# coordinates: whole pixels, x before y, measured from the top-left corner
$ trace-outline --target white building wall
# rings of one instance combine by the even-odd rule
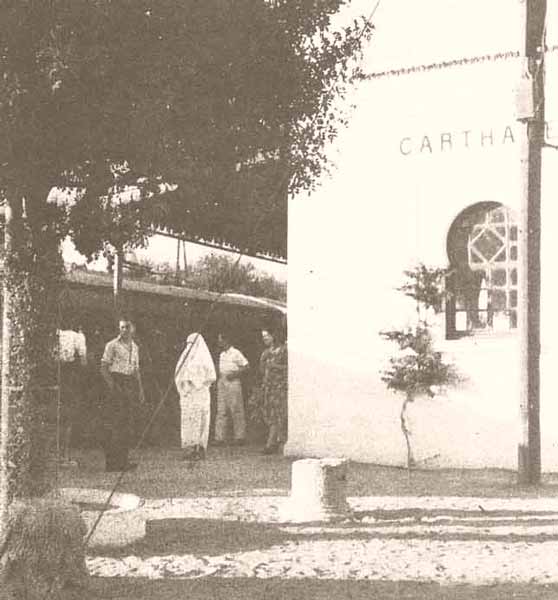
[[[514,88],[522,66],[518,59],[507,59],[374,79],[361,85],[355,99],[357,109],[338,143],[334,174],[309,198],[297,198],[291,201],[289,229],[289,333],[290,362],[289,435],[286,454],[310,456],[344,455],[353,459],[388,464],[405,464],[405,444],[398,424],[402,398],[386,390],[379,373],[396,347],[382,340],[378,332],[414,320],[414,305],[394,289],[402,283],[404,270],[420,262],[433,266],[447,266],[446,237],[452,221],[464,208],[482,201],[496,201],[518,210],[520,197],[519,145],[522,127],[514,118]],[[468,380],[463,387],[435,400],[421,399],[410,408],[416,457],[423,466],[493,467],[516,468],[519,433],[518,360],[517,336],[507,333],[498,337],[479,337],[450,341],[440,340],[440,348],[451,357]],[[558,351],[557,288],[555,284],[556,236],[546,228],[543,234],[543,320],[542,391],[543,469],[558,469],[558,413],[553,370]],[[558,150],[545,150],[544,224],[555,222]],[[469,48],[469,56],[483,55],[482,48]],[[557,58],[549,57],[549,73]],[[558,144],[558,115],[554,130]],[[480,8],[476,0],[466,6]],[[558,100],[553,89],[548,98]]]

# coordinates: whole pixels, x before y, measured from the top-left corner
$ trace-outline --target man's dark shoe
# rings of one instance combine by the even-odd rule
[[[246,441],[243,439],[235,439],[234,441],[233,439],[232,445],[237,446],[241,446],[245,445]]]
[[[194,460],[194,458],[196,454],[196,449],[193,447],[191,447],[184,450],[182,454],[182,460],[185,461],[189,461]]]

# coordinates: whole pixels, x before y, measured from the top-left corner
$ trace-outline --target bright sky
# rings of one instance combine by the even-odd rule
[[[412,65],[425,64],[451,59],[510,50],[518,50],[521,42],[521,0],[380,0],[373,19],[375,28],[366,62],[368,69],[375,71]],[[377,0],[352,0],[350,9],[368,16],[376,5]]]

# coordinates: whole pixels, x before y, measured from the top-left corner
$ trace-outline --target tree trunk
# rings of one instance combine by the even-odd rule
[[[411,432],[408,426],[407,421],[407,408],[409,403],[413,401],[413,397],[411,394],[407,394],[401,408],[400,419],[401,429],[404,435],[406,444],[407,456],[407,467],[410,469],[416,467],[416,462],[413,453],[411,443]]]
[[[58,315],[58,301],[63,270],[55,224],[49,225],[43,214],[40,218],[42,226],[31,226],[25,211],[23,198],[12,198],[7,200],[3,270],[3,328],[0,460],[0,515],[2,519],[0,526],[4,526],[8,506],[13,500],[41,496],[52,488],[55,482],[53,477],[54,437],[56,419],[57,381],[54,356]]]
[[[8,473],[9,399],[9,388],[7,384],[9,377],[9,364],[11,344],[10,295],[8,285],[3,285],[2,296],[3,300],[2,309],[2,351],[0,413],[0,542],[3,546],[5,542],[6,529],[8,521],[8,514],[9,496],[7,471]],[[12,212],[10,203],[6,202],[4,214],[5,223],[4,228],[4,253],[3,262],[11,247],[11,232]],[[2,269],[6,268],[3,263]]]

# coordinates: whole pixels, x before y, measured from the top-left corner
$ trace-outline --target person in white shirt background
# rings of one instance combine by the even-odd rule
[[[243,401],[241,377],[249,367],[248,361],[240,351],[232,346],[228,333],[223,332],[218,334],[218,344],[221,351],[219,358],[219,375],[217,385],[217,410],[215,426],[215,443],[219,445],[225,443],[229,419],[232,423],[233,444],[240,445],[245,444],[246,430],[245,414]]]
[[[86,338],[81,330],[76,331],[77,327],[65,322],[66,327],[58,330],[58,356],[60,368],[60,447],[63,463],[71,463],[71,443],[74,428],[80,416],[80,412],[83,408],[82,398],[85,373],[85,368],[87,364],[87,357]]]

